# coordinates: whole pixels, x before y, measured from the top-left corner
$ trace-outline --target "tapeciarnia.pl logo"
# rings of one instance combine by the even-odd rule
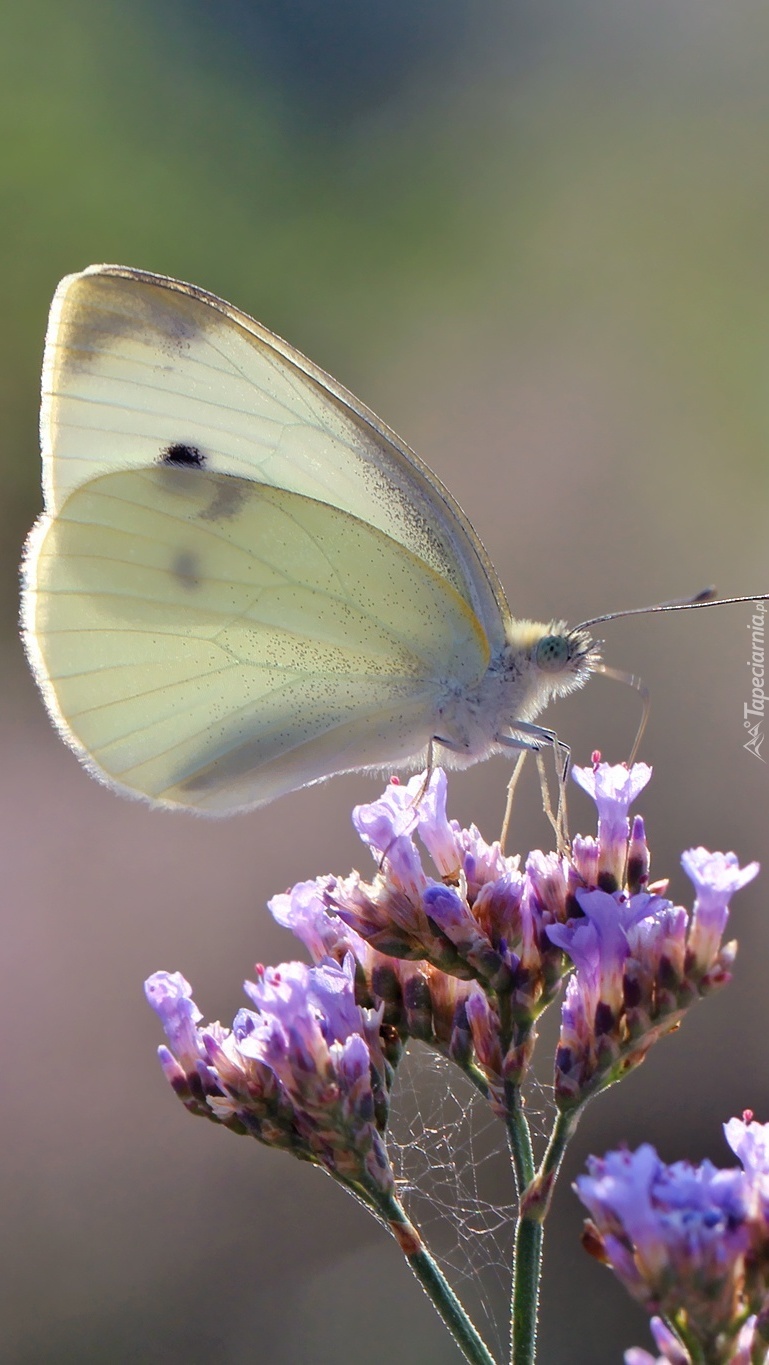
[[[748,738],[742,747],[762,761],[766,762],[760,751],[765,737],[763,727],[765,715],[765,705],[767,698],[764,691],[765,675],[765,617],[767,610],[767,602],[760,601],[755,604],[755,614],[751,617],[747,627],[751,632],[751,655],[747,662],[751,672],[751,700],[743,705],[743,724],[748,733]]]

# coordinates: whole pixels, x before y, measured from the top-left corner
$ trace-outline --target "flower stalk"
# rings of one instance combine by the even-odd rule
[[[424,1245],[418,1232],[395,1197],[391,1195],[382,1199],[379,1210],[397,1241],[411,1269],[433,1304],[460,1350],[471,1365],[496,1365],[494,1358],[448,1283],[436,1262]]]

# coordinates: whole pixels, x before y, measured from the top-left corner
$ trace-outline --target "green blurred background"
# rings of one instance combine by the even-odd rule
[[[311,355],[398,429],[457,495],[485,541],[518,614],[572,620],[686,593],[713,581],[728,594],[769,589],[769,83],[769,9],[751,0],[574,0],[567,6],[540,0],[218,0],[23,0],[0,14],[0,241],[4,263],[0,377],[2,704],[3,977],[2,1360],[19,1365],[239,1362],[447,1362],[455,1359],[427,1302],[374,1222],[316,1172],[187,1117],[165,1086],[153,1056],[159,1032],[142,999],[141,980],[158,966],[185,972],[207,1017],[231,1019],[253,963],[295,955],[263,909],[269,895],[304,876],[366,864],[349,826],[349,806],[376,793],[375,780],[349,777],[225,823],[152,813],[93,784],[51,731],[16,637],[17,566],[25,533],[40,508],[36,423],[39,366],[48,301],[60,276],[94,261],[116,261],[183,277],[230,299]],[[738,898],[732,920],[742,948],[732,986],[692,1014],[640,1072],[589,1110],[569,1158],[547,1242],[541,1356],[550,1365],[610,1365],[630,1343],[649,1345],[644,1317],[577,1244],[581,1215],[568,1186],[589,1151],[651,1139],[667,1158],[728,1160],[719,1123],[747,1106],[769,1120],[765,1049],[769,939],[766,875]],[[608,662],[642,675],[653,691],[652,717],[642,756],[655,765],[655,782],[643,798],[657,874],[686,896],[679,851],[697,842],[769,861],[767,765],[744,751],[748,608],[621,622],[606,629]],[[550,714],[581,762],[597,747],[616,762],[628,753],[639,714],[635,695],[601,679]],[[452,780],[451,813],[496,831],[508,768],[499,759]],[[533,779],[515,809],[514,847],[549,845]],[[571,825],[590,829],[591,812],[577,795]]]

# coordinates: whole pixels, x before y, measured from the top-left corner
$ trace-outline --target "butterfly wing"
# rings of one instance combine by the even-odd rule
[[[233,475],[292,491],[343,510],[381,531],[411,551],[463,596],[481,623],[492,648],[502,645],[508,612],[502,588],[477,536],[454,500],[416,456],[358,400],[292,348],[235,308],[193,286],[125,267],[96,266],[61,281],[52,306],[44,359],[41,425],[47,511],[57,513],[73,490],[102,473],[154,465],[173,449],[191,452],[209,472]]]
[[[160,802],[222,812],[256,805],[335,772],[402,761],[421,753],[434,731],[436,704],[448,687],[469,685],[483,674],[490,658],[488,640],[473,610],[451,582],[398,540],[348,512],[293,491],[206,469],[151,465],[93,476],[72,491],[54,518],[42,518],[31,540],[25,610],[28,647],[51,711],[67,739],[99,777]]]

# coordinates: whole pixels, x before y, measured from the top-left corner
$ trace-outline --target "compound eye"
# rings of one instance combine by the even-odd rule
[[[554,672],[562,670],[569,661],[570,650],[568,637],[561,635],[550,635],[542,638],[538,643],[535,650],[534,661],[541,670],[547,672]]]

